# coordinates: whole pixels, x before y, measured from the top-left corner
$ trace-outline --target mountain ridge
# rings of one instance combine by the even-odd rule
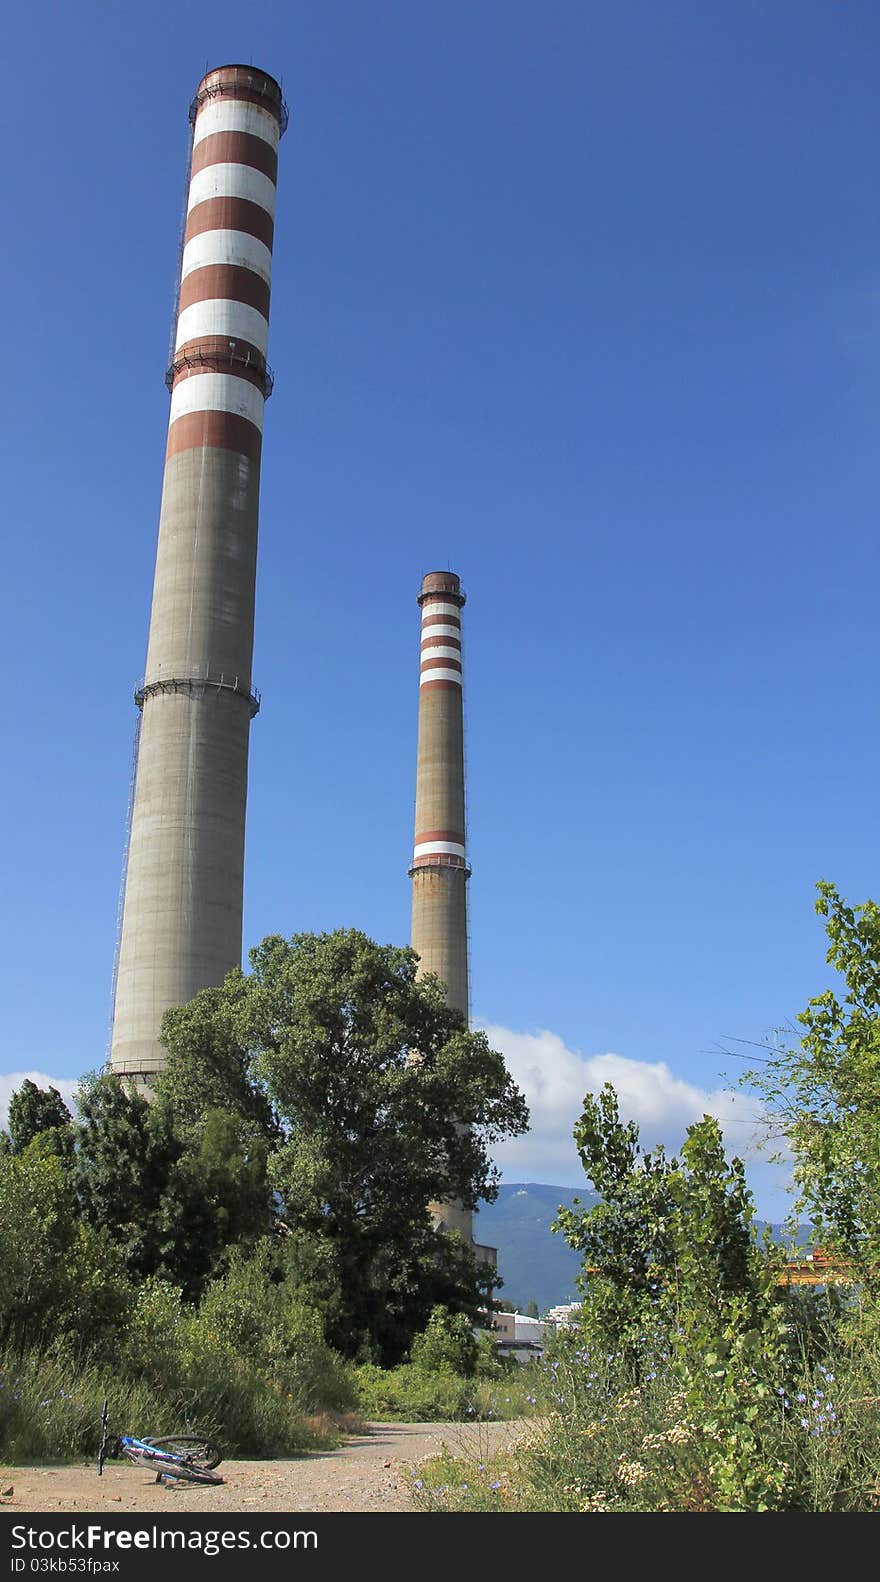
[[[552,1234],[550,1227],[560,1206],[571,1207],[577,1200],[583,1209],[598,1203],[598,1194],[587,1188],[564,1187],[546,1183],[516,1182],[501,1184],[495,1204],[482,1204],[473,1231],[477,1240],[498,1249],[498,1271],[504,1284],[496,1295],[506,1308],[513,1305],[523,1310],[533,1301],[542,1315],[550,1307],[578,1299],[576,1279],[582,1265],[582,1255],[568,1246],[562,1234]],[[759,1235],[766,1227],[776,1240],[785,1240],[782,1225],[760,1220],[754,1222]],[[798,1245],[810,1245],[810,1226],[799,1226]]]

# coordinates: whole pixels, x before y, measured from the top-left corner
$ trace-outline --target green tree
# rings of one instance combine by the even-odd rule
[[[37,1136],[43,1139],[44,1149],[57,1155],[66,1166],[71,1166],[73,1158],[73,1134],[72,1117],[58,1090],[54,1087],[40,1088],[26,1077],[21,1086],[10,1098],[8,1117],[9,1142],[12,1153],[22,1154]]]
[[[273,1219],[265,1144],[232,1113],[210,1109],[187,1137],[176,1128],[173,1108],[164,1102],[151,1103],[110,1074],[85,1084],[80,1100],[81,1124],[77,1130],[76,1185],[84,1223],[109,1238],[119,1250],[129,1276],[137,1281],[153,1276],[179,1286],[188,1297],[197,1297],[228,1246],[266,1234]]]
[[[213,1109],[206,1113],[196,1143],[181,1153],[169,1170],[159,1209],[159,1223],[165,1234],[165,1264],[189,1297],[198,1295],[228,1249],[250,1243],[270,1232],[275,1218],[267,1171],[268,1152],[265,1143],[228,1111]]]
[[[707,1116],[688,1128],[678,1164],[669,1170],[673,1206],[672,1235],[675,1254],[676,1308],[679,1322],[698,1353],[705,1340],[733,1326],[745,1331],[761,1332],[777,1311],[774,1298],[775,1262],[756,1242],[754,1228],[754,1203],[746,1182],[744,1163],[738,1158],[726,1159],[720,1126],[714,1118]]]
[[[646,1153],[640,1149],[638,1127],[621,1121],[615,1089],[607,1083],[597,1097],[588,1093],[574,1135],[586,1175],[601,1197],[590,1209],[562,1208],[554,1225],[585,1258],[578,1284],[584,1298],[578,1325],[631,1368],[637,1368],[673,1335],[679,1351],[696,1355],[732,1326],[743,1331],[766,1323],[773,1274],[752,1233],[753,1206],[741,1160],[726,1161],[719,1124],[709,1116],[688,1128],[680,1158],[669,1156],[661,1145]]]
[[[57,1324],[59,1314],[67,1309],[69,1289],[69,1252],[76,1236],[75,1214],[58,1159],[32,1159],[10,1154],[0,1158],[0,1344],[23,1349],[28,1343],[40,1344]]]
[[[253,1137],[267,1148],[276,1145],[281,1135],[265,1085],[257,1071],[256,1052],[242,1037],[239,1026],[249,990],[246,977],[236,968],[227,977],[223,987],[203,989],[190,1003],[167,1014],[162,1025],[162,1038],[167,1050],[166,1064],[157,1087],[158,1102],[171,1108],[176,1131],[197,1145],[209,1114],[220,1110],[238,1118],[240,1140]],[[193,1058],[192,1050],[198,1049],[198,1059]]]
[[[176,1108],[224,1093],[242,1121],[259,1115],[269,1154],[268,1175],[282,1202],[282,1222],[303,1248],[322,1243],[330,1250],[335,1294],[328,1334],[345,1352],[397,1361],[438,1302],[475,1316],[482,1300],[481,1276],[472,1256],[453,1236],[434,1232],[429,1203],[456,1200],[472,1207],[497,1195],[498,1176],[489,1151],[500,1138],[525,1131],[528,1111],[499,1054],[446,1003],[443,987],[434,977],[416,978],[417,956],[410,950],[378,945],[354,929],[322,935],[271,936],[250,952],[251,975],[231,974],[222,990],[205,991],[183,1010],[167,1012],[161,1029],[169,1060],[158,1090]]]
[[[96,1231],[104,1231],[120,1249],[131,1278],[140,1279],[157,1274],[171,1279],[176,1271],[174,1256],[174,1233],[169,1236],[162,1205],[171,1169],[184,1151],[167,1111],[153,1108],[143,1096],[111,1074],[95,1077],[83,1084],[79,1099],[80,1122],[77,1135],[76,1185],[84,1222]]]
[[[438,1304],[433,1309],[425,1330],[413,1338],[410,1355],[412,1364],[423,1372],[450,1372],[464,1376],[473,1376],[478,1356],[478,1343],[467,1317],[461,1313],[454,1314]]]
[[[875,1291],[880,1282],[880,906],[872,901],[850,908],[832,883],[819,882],[815,911],[824,919],[829,945],[825,960],[840,974],[843,983],[812,998],[797,1018],[806,1031],[797,1045],[774,1044],[764,1065],[742,1078],[760,1093],[794,1156],[794,1176],[800,1194],[795,1213],[807,1211],[826,1245],[853,1265],[861,1280]]]
[[[20,1353],[64,1341],[81,1351],[84,1342],[96,1344],[117,1327],[127,1310],[132,1295],[119,1259],[106,1239],[80,1223],[68,1173],[58,1156],[42,1148],[39,1133],[21,1154],[0,1155],[0,1349],[9,1348]]]
[[[597,1096],[588,1093],[573,1133],[585,1174],[600,1195],[600,1202],[583,1211],[578,1204],[560,1210],[552,1228],[565,1236],[571,1246],[583,1254],[583,1267],[576,1283],[584,1298],[579,1321],[600,1344],[636,1362],[643,1350],[648,1331],[652,1336],[658,1311],[665,1300],[675,1263],[670,1223],[673,1207],[669,1184],[669,1163],[661,1146],[651,1154],[641,1156],[637,1126],[620,1121],[617,1097],[612,1085],[606,1083]]]

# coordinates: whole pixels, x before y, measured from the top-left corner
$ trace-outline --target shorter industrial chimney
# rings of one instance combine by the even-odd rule
[[[470,872],[466,856],[463,726],[461,612],[466,600],[456,573],[427,573],[417,600],[421,607],[421,656],[415,832],[412,872],[413,885],[412,945],[421,958],[421,971],[435,973],[446,983],[448,1002],[469,1017],[466,882]]]
[[[413,885],[411,944],[420,957],[419,973],[435,973],[446,985],[448,1002],[469,1019],[467,888],[470,870],[467,858],[463,721],[462,611],[466,601],[458,575],[452,572],[434,572],[424,575],[418,600],[421,610],[420,693],[414,850],[410,874]],[[458,1203],[433,1205],[437,1223],[460,1234],[483,1262],[495,1265],[496,1250],[473,1243],[473,1214]]]

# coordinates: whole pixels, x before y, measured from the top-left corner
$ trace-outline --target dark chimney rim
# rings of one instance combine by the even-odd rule
[[[462,606],[467,601],[458,574],[448,571],[432,571],[424,575],[417,601],[421,605],[426,599],[443,595]]]
[[[261,104],[278,118],[282,136],[289,122],[289,112],[279,82],[268,73],[258,68],[241,63],[228,63],[211,69],[201,78],[189,109],[189,120],[193,124],[202,105],[211,98],[227,96]],[[235,89],[241,90],[237,96]]]

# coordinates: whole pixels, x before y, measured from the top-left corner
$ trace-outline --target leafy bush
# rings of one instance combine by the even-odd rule
[[[319,1432],[310,1420],[317,1416],[346,1414],[355,1404],[355,1388],[349,1369],[324,1342],[320,1315],[302,1305],[287,1282],[272,1280],[269,1249],[260,1247],[249,1257],[233,1253],[226,1274],[210,1284],[199,1307],[185,1301],[179,1288],[157,1278],[146,1280],[131,1300],[126,1327],[104,1354],[77,1359],[70,1345],[60,1340],[50,1354],[10,1353],[0,1380],[0,1457],[50,1459],[95,1454],[102,1398],[109,1398],[111,1420],[118,1430],[143,1435],[202,1430],[218,1439],[228,1454],[285,1455],[334,1437],[331,1424]]]
[[[317,1412],[346,1412],[355,1405],[355,1391],[348,1369],[323,1341],[320,1316],[302,1305],[284,1284],[274,1284],[267,1278],[263,1251],[251,1257],[234,1256],[227,1275],[211,1283],[197,1310],[184,1303],[180,1292],[163,1281],[147,1281],[141,1290],[124,1345],[123,1360],[127,1372],[176,1402],[178,1429],[193,1426],[214,1434],[242,1453],[276,1455],[300,1448],[310,1440],[303,1419]]]
[[[479,1353],[478,1346],[472,1327],[465,1315],[460,1313],[452,1314],[444,1306],[434,1306],[426,1329],[414,1338],[410,1352],[411,1365],[421,1372],[452,1373],[467,1377],[474,1374]]]
[[[438,1305],[433,1308],[428,1324],[411,1344],[410,1361],[388,1370],[368,1363],[357,1367],[355,1375],[360,1409],[368,1418],[407,1421],[456,1421],[502,1419],[522,1415],[534,1408],[535,1397],[530,1391],[532,1370],[500,1358],[494,1341],[488,1331],[476,1336],[468,1318]]]
[[[648,1153],[640,1148],[638,1127],[620,1120],[617,1094],[607,1083],[596,1097],[588,1093],[573,1132],[586,1175],[602,1199],[587,1209],[562,1208],[554,1226],[585,1258],[577,1283],[583,1295],[578,1327],[597,1350],[621,1355],[635,1375],[666,1342],[684,1356],[697,1359],[725,1333],[761,1331],[767,1348],[781,1333],[774,1258],[756,1244],[752,1229],[754,1206],[741,1160],[726,1161],[719,1124],[708,1115],[689,1127],[679,1158],[668,1156],[661,1144]]]
[[[433,1373],[410,1364],[404,1364],[394,1369],[384,1370],[375,1365],[363,1364],[355,1370],[359,1407],[365,1416],[374,1420],[427,1421],[458,1421],[477,1414],[478,1387],[475,1380],[462,1377],[447,1369]]]
[[[355,1394],[350,1369],[325,1342],[320,1314],[303,1303],[289,1280],[272,1280],[272,1251],[266,1242],[248,1257],[239,1252],[232,1254],[227,1274],[211,1283],[198,1311],[195,1327],[200,1345],[210,1347],[217,1337],[224,1346],[274,1379],[290,1397],[297,1400],[304,1411],[348,1411],[354,1404]]]
[[[503,1370],[499,1377],[462,1377],[447,1369],[432,1372],[407,1363],[389,1371],[366,1363],[355,1370],[358,1405],[363,1416],[374,1421],[498,1421],[530,1416],[538,1409],[535,1388],[535,1371],[532,1365]]]
[[[134,1297],[119,1255],[107,1237],[76,1220],[64,1163],[45,1142],[54,1134],[45,1133],[35,1136],[20,1154],[0,1154],[0,1347],[13,1353],[67,1339],[82,1349],[80,1338],[85,1333],[94,1345],[100,1344],[124,1322]]]

